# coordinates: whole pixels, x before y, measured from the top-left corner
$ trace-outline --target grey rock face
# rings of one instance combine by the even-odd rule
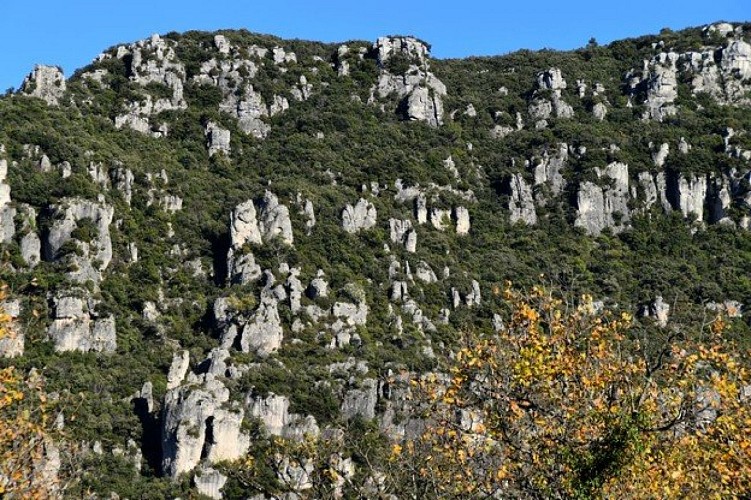
[[[294,241],[291,222],[287,206],[280,204],[277,197],[272,193],[267,190],[261,203],[261,208],[259,216],[260,230],[264,241],[268,242],[273,239],[278,237],[281,241],[288,245],[292,245]]]
[[[262,422],[267,433],[273,436],[279,436],[291,439],[301,440],[308,436],[318,437],[320,430],[315,420],[312,416],[305,417],[299,414],[289,413],[289,399],[285,396],[270,393],[264,398],[251,392],[246,397],[245,403],[250,416],[257,418]]]
[[[67,199],[60,204],[52,207],[53,213],[53,222],[44,244],[44,251],[45,259],[52,261],[56,260],[60,257],[59,252],[62,246],[72,239],[72,234],[82,220],[89,220],[96,228],[96,237],[90,242],[75,241],[77,247],[81,250],[82,256],[74,255],[70,256],[79,266],[79,270],[68,274],[72,279],[81,282],[91,279],[97,283],[101,278],[101,272],[106,269],[112,259],[112,245],[109,230],[114,211],[112,207],[103,203],[80,199]]]
[[[668,184],[668,198],[675,209],[680,210],[685,218],[694,213],[698,221],[704,221],[704,207],[707,196],[707,180],[706,176],[699,176],[691,175],[687,177],[680,173],[677,178],[672,178]]]
[[[597,120],[602,121],[605,119],[608,110],[606,105],[601,102],[597,102],[593,107],[592,112],[594,116]]]
[[[123,60],[128,66],[131,81],[141,86],[146,86],[153,83],[163,85],[171,91],[171,95],[154,99],[150,94],[144,91],[144,99],[130,103],[128,112],[115,118],[115,125],[119,128],[126,126],[140,132],[158,137],[166,136],[167,127],[150,124],[150,117],[164,111],[185,109],[187,105],[183,94],[185,78],[185,67],[176,57],[175,46],[176,42],[163,39],[156,34],[148,39],[131,44],[120,46],[114,54],[108,53],[99,56],[100,60],[115,58]]]
[[[393,243],[403,244],[408,252],[414,253],[416,250],[417,235],[412,226],[412,222],[409,220],[389,219],[390,231],[390,238]]]
[[[238,249],[248,243],[259,245],[262,243],[262,236],[258,224],[256,209],[252,199],[238,205],[232,213],[230,219],[230,228],[231,244],[233,248]]]
[[[210,376],[197,380],[198,384],[191,384],[168,390],[164,401],[162,443],[163,455],[162,465],[163,471],[167,476],[174,478],[195,468],[202,461],[202,455],[210,462],[239,459],[248,451],[249,439],[239,427],[245,412],[240,408],[227,408],[226,404],[229,400],[229,392],[222,383]]]
[[[646,76],[645,82],[646,86],[646,102],[647,110],[642,118],[660,121],[667,117],[672,116],[677,112],[674,102],[677,97],[677,70],[678,54],[673,52],[666,53],[662,52],[649,61],[644,61],[644,67],[643,72]]]
[[[653,154],[653,161],[656,167],[663,167],[670,152],[670,147],[668,143],[664,143],[660,145],[660,149]]]
[[[629,190],[628,165],[622,163],[614,162],[602,169],[595,169],[599,178],[607,178],[611,185],[603,187],[588,181],[583,182],[580,186],[577,198],[578,213],[575,222],[575,226],[584,228],[589,234],[599,235],[606,226],[616,232],[621,231],[625,222],[629,221],[630,213],[628,206]]]
[[[377,61],[381,70],[376,89],[379,97],[383,98],[394,92],[403,99],[407,119],[423,121],[432,126],[440,126],[443,122],[443,108],[442,97],[446,95],[446,86],[429,71],[428,50],[426,45],[411,37],[380,37],[374,45],[374,49],[377,53]],[[388,69],[389,60],[396,55],[403,57],[412,62],[404,74],[392,74]]]
[[[539,88],[547,90],[557,91],[566,89],[567,84],[563,77],[560,69],[556,68],[551,68],[538,74],[537,79]]]
[[[434,208],[430,208],[430,221],[433,227],[441,231],[445,230],[450,224],[451,218],[451,211],[442,209]]]
[[[417,266],[415,273],[415,276],[420,280],[428,284],[437,282],[438,278],[432,268],[424,261],[420,261]]]
[[[25,335],[16,327],[15,323],[11,323],[11,327],[7,330],[6,335],[0,338],[0,358],[11,358],[23,355],[25,344]],[[19,300],[5,300],[0,306],[0,312],[9,316],[11,320],[15,320],[20,315],[21,309]]]
[[[229,157],[231,150],[230,142],[231,136],[230,131],[222,128],[214,122],[209,122],[206,127],[205,133],[207,138],[207,144],[209,156],[213,156],[220,152]]]
[[[114,352],[117,346],[116,341],[116,330],[114,317],[97,318],[93,317],[88,304],[84,299],[76,295],[61,295],[55,299],[55,318],[48,328],[47,335],[54,343],[56,352],[74,351],[87,352],[91,351],[102,352]]]
[[[662,295],[658,295],[652,303],[644,309],[644,316],[651,317],[663,328],[667,326],[670,313],[670,305],[663,300]]]
[[[375,226],[377,221],[377,214],[375,206],[370,202],[361,197],[355,206],[347,205],[342,213],[342,226],[345,231],[349,233],[356,233],[362,230],[366,230]]]
[[[11,198],[11,187],[5,182],[7,175],[8,164],[6,159],[0,157],[0,242],[7,243],[11,241],[15,233],[14,219],[16,215],[16,209],[10,206]],[[0,154],[4,153],[4,149],[0,147]]]
[[[537,128],[543,128],[547,125],[546,120],[551,117],[554,111],[557,118],[571,118],[574,114],[573,108],[562,99],[562,90],[566,89],[567,85],[559,68],[551,68],[547,70],[539,73],[537,77],[537,83],[539,90],[529,106],[529,114],[537,123]],[[540,91],[550,93],[550,99],[541,96]]]
[[[469,211],[464,207],[459,206],[454,209],[454,218],[456,222],[456,233],[461,236],[462,235],[467,235],[469,232],[471,227]]]
[[[188,350],[184,350],[179,353],[175,353],[167,376],[167,389],[169,390],[177,388],[181,384],[184,379],[189,367],[189,363],[190,359]]]
[[[58,67],[41,65],[37,65],[32,72],[25,79],[20,90],[26,94],[43,99],[50,105],[58,105],[61,98],[66,90],[66,81],[62,72]]]
[[[531,187],[524,179],[521,174],[515,174],[511,176],[509,183],[510,196],[509,200],[510,220],[513,223],[520,222],[530,225],[536,224],[537,220],[536,210]]]
[[[208,467],[202,467],[192,478],[198,492],[199,493],[215,500],[221,500],[223,496],[221,491],[225,484],[228,478],[215,469]]]
[[[277,300],[271,297],[263,297],[253,317],[245,326],[242,332],[241,343],[241,348],[243,352],[254,352],[261,356],[267,356],[280,348],[283,338],[283,332],[277,306],[278,304]]]
[[[319,270],[317,277],[311,280],[310,284],[307,290],[307,294],[309,298],[314,299],[321,297],[328,297],[328,282],[324,278],[323,272]]]
[[[134,178],[134,176],[131,170],[121,167],[113,169],[110,175],[112,184],[122,195],[127,204],[130,206],[132,198]]]
[[[375,409],[378,399],[378,382],[374,379],[364,379],[359,389],[351,389],[346,392],[341,408],[342,417],[346,419],[351,419],[358,416],[365,419],[371,419],[375,418]]]

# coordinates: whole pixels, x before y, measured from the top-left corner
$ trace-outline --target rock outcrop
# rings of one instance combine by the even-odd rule
[[[225,386],[210,374],[206,374],[185,385],[169,390],[165,396],[163,415],[162,446],[163,453],[162,468],[165,475],[175,478],[181,474],[193,470],[203,460],[210,464],[225,460],[235,460],[245,455],[250,444],[250,438],[240,428],[244,417],[244,410],[236,405],[229,404],[229,392]]]
[[[97,283],[102,279],[101,272],[107,268],[112,258],[112,244],[109,229],[114,213],[113,208],[101,201],[97,202],[80,199],[68,199],[50,208],[52,224],[45,238],[43,247],[45,260],[54,261],[65,258],[72,265],[68,275],[72,280],[82,283],[90,280]],[[63,254],[62,250],[69,241],[75,246],[75,251]]]
[[[366,230],[374,227],[377,221],[377,214],[376,209],[372,202],[360,198],[355,206],[347,205],[342,213],[342,226],[345,231],[349,233],[356,233],[362,230]]]
[[[606,180],[611,185],[601,186],[587,180],[580,185],[577,197],[577,217],[575,221],[575,226],[584,228],[590,235],[599,235],[605,227],[617,232],[623,230],[625,223],[630,219],[630,211],[628,206],[629,190],[629,181],[628,166],[623,163],[614,162],[608,165],[603,169],[595,168],[598,178]]]
[[[60,68],[53,66],[37,65],[32,72],[25,79],[21,87],[21,92],[42,99],[50,105],[58,105],[60,100],[66,91],[66,80]]]
[[[443,124],[443,98],[446,94],[446,87],[430,70],[427,45],[412,37],[380,37],[372,48],[377,54],[377,62],[381,71],[375,91],[380,99],[394,93],[400,98],[405,118],[424,122],[435,127]],[[407,67],[401,68],[402,63]]]
[[[48,328],[47,335],[53,342],[57,352],[74,351],[87,352],[91,351],[102,352],[114,352],[117,347],[115,320],[113,316],[98,317],[93,310],[93,303],[85,298],[86,294],[82,291],[72,291],[67,294],[61,294],[54,299],[55,314],[54,319]]]

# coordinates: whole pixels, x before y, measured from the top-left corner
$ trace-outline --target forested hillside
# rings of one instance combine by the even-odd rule
[[[67,79],[57,67],[37,66],[18,89],[0,97],[0,280],[6,284],[0,343],[0,438],[0,493],[81,498],[350,498],[680,496],[704,489],[722,496],[750,494],[750,387],[746,369],[751,333],[745,308],[751,296],[751,24],[717,24],[560,52],[548,50],[452,60],[432,59],[428,43],[406,35],[328,45],[235,31],[171,33],[111,48]]]

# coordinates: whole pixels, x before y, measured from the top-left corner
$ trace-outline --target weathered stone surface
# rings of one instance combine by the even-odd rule
[[[10,206],[11,198],[11,187],[5,182],[7,175],[8,164],[6,158],[0,158],[0,242],[7,243],[11,241],[15,233],[14,219],[16,215],[16,209]],[[4,154],[4,148],[0,147],[0,154]]]
[[[412,37],[380,37],[374,45],[374,49],[377,53],[377,61],[380,68],[380,74],[376,89],[379,97],[383,98],[394,92],[403,99],[403,105],[406,119],[424,121],[432,126],[440,126],[443,122],[443,108],[442,97],[446,95],[446,86],[429,71],[428,50],[426,45]],[[388,69],[388,62],[396,55],[406,58],[411,64],[405,74],[392,74]]]
[[[41,98],[50,105],[58,105],[60,99],[66,91],[66,80],[60,68],[53,66],[37,65],[32,72],[25,79],[21,87],[22,92],[32,96]]]
[[[289,439],[301,440],[309,436],[316,437],[320,434],[320,430],[313,416],[303,416],[289,412],[289,399],[285,396],[269,393],[265,398],[251,392],[246,397],[245,403],[250,416],[257,418],[262,422],[267,433],[273,436],[280,436]]]
[[[319,270],[316,278],[311,281],[309,286],[307,290],[307,294],[309,298],[314,299],[321,297],[328,297],[328,282],[324,278],[323,271]]]
[[[598,102],[592,107],[592,112],[595,118],[600,121],[603,121],[606,117],[608,110],[607,106],[603,102]]]
[[[644,317],[652,317],[659,326],[663,327],[667,326],[670,310],[670,305],[664,301],[663,296],[657,296],[654,301],[644,308],[643,313]]]
[[[616,232],[620,232],[630,217],[630,211],[628,206],[629,192],[629,185],[628,164],[614,162],[601,169],[597,168],[596,172],[599,178],[606,178],[609,184],[603,187],[588,181],[584,182],[580,185],[577,200],[578,211],[575,226],[584,228],[590,234],[598,236],[605,227],[610,228]]]
[[[47,335],[54,343],[55,350],[59,352],[72,351],[87,352],[91,351],[102,352],[114,352],[117,346],[116,341],[116,329],[114,316],[95,319],[89,310],[89,306],[84,299],[76,295],[61,295],[55,299],[55,318],[48,328]]]
[[[415,273],[415,276],[420,280],[428,284],[437,282],[438,278],[432,268],[424,261],[420,261],[417,266]]]
[[[349,233],[356,233],[362,230],[366,230],[375,226],[377,221],[377,214],[375,206],[370,201],[360,198],[355,206],[347,205],[342,213],[342,226],[345,231]]]
[[[678,54],[673,52],[667,53],[663,52],[648,61],[644,61],[643,75],[645,75],[644,84],[646,88],[646,103],[647,109],[642,118],[660,121],[667,117],[675,115],[676,109],[674,102],[677,97],[677,70]]]
[[[230,219],[230,230],[231,244],[233,248],[238,249],[248,243],[259,245],[262,243],[262,236],[259,228],[255,206],[252,199],[238,205],[232,213]]]
[[[260,204],[259,225],[263,240],[266,242],[278,238],[287,245],[292,245],[294,241],[291,222],[287,206],[280,204],[277,197],[267,190]]]
[[[277,307],[278,303],[276,299],[271,297],[264,297],[250,321],[245,326],[242,332],[241,343],[241,348],[243,352],[254,352],[260,356],[267,356],[280,348],[283,338],[283,331]]]
[[[224,129],[214,122],[209,122],[206,127],[205,132],[207,139],[208,155],[212,156],[218,153],[222,153],[228,156],[231,151],[231,147],[230,142],[231,138],[231,134],[229,130]]]
[[[0,337],[0,358],[12,358],[23,355],[25,344],[25,335],[14,321],[6,331],[4,336]],[[0,304],[0,313],[8,315],[12,321],[16,319],[20,314],[21,310],[20,302],[16,299],[12,300],[7,300]]]
[[[63,245],[72,239],[72,234],[81,220],[89,220],[96,228],[97,233],[94,239],[88,242],[75,241],[76,245],[81,252],[81,256],[73,254],[68,257],[78,265],[78,270],[70,272],[69,276],[75,281],[84,282],[91,279],[97,283],[101,278],[101,272],[107,268],[112,258],[112,245],[109,230],[114,211],[112,207],[103,203],[80,199],[66,199],[61,203],[52,207],[53,221],[43,245],[45,259],[51,261],[57,260],[60,256],[59,251]]]
[[[240,428],[244,412],[241,408],[233,408],[227,404],[229,400],[229,392],[221,382],[214,378],[204,376],[195,383],[169,390],[165,396],[163,415],[162,448],[163,452],[162,467],[164,474],[174,479],[182,473],[192,471],[204,458],[212,457],[216,460],[233,460],[241,457],[248,451],[249,439]],[[224,438],[222,443],[217,443],[214,425]]]
[[[456,233],[461,236],[462,235],[467,235],[469,232],[471,227],[469,211],[464,207],[459,206],[455,208],[453,212],[456,225]]]
[[[680,173],[677,178],[671,177],[668,182],[667,195],[670,202],[674,208],[681,211],[685,218],[691,214],[695,215],[698,221],[704,221],[704,207],[707,195],[707,177],[702,175],[698,176],[694,175],[685,176]]]
[[[189,367],[190,356],[188,350],[184,350],[174,354],[167,377],[167,389],[170,390],[179,386],[184,379]]]
[[[362,381],[360,388],[356,389],[351,389],[346,392],[341,407],[341,414],[344,419],[351,419],[359,416],[364,419],[371,419],[375,418],[375,409],[378,399],[378,385],[376,379],[366,379]]]
[[[430,208],[430,221],[434,228],[442,231],[446,229],[450,224],[451,218],[451,211],[442,209],[434,208]]]
[[[513,174],[509,181],[509,201],[510,219],[511,223],[522,222],[529,225],[534,225],[537,221],[536,209],[531,187],[525,180],[521,174]]]
[[[416,250],[417,236],[410,220],[389,219],[390,231],[390,240],[394,243],[403,244],[408,252],[414,253]]]
[[[193,477],[193,481],[199,494],[203,495],[215,500],[221,500],[223,496],[221,491],[225,484],[228,478],[215,469],[210,467],[202,467]]]

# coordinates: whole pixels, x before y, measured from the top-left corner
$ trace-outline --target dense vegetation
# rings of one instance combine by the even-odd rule
[[[164,398],[172,355],[180,348],[190,351],[191,366],[198,366],[219,343],[212,307],[218,297],[231,296],[239,309],[255,310],[264,282],[227,286],[227,256],[230,245],[229,215],[238,204],[272,190],[292,212],[294,247],[275,241],[252,250],[261,269],[277,271],[284,262],[310,279],[321,269],[329,281],[330,297],[302,302],[329,308],[336,301],[354,301],[352,289],[361,289],[370,310],[367,324],[356,327],[361,342],[331,350],[331,336],[311,327],[293,333],[290,305],[279,302],[285,342],[271,358],[233,351],[232,364],[254,366],[240,378],[225,381],[237,401],[250,391],[288,395],[293,413],[314,416],[319,426],[347,429],[335,450],[361,466],[356,481],[367,481],[364,464],[376,461],[392,465],[390,491],[398,493],[400,473],[389,444],[373,422],[344,419],[340,413],[343,390],[362,381],[333,373],[328,366],[356,358],[380,379],[402,371],[414,374],[450,369],[449,353],[467,346],[466,333],[489,332],[495,314],[510,312],[509,297],[495,292],[508,279],[524,289],[540,282],[573,298],[588,293],[616,312],[636,316],[624,336],[630,340],[650,338],[640,349],[655,356],[677,328],[692,347],[706,335],[706,303],[730,300],[751,305],[751,235],[735,226],[702,224],[656,208],[633,216],[629,230],[592,237],[574,227],[576,186],[610,161],[628,162],[632,174],[655,170],[650,144],[690,142],[689,155],[670,155],[664,168],[687,174],[750,170],[748,160],[726,154],[725,130],[751,131],[751,109],[724,105],[678,82],[678,114],[662,122],[640,120],[645,107],[625,95],[624,74],[655,54],[655,43],[681,52],[711,43],[700,28],[585,47],[575,51],[522,51],[497,57],[430,61],[431,69],[447,86],[445,125],[438,127],[402,119],[393,96],[366,105],[379,73],[368,42],[347,42],[352,55],[361,47],[368,57],[351,57],[349,77],[337,76],[337,46],[232,31],[222,32],[235,46],[283,47],[298,57],[284,72],[270,62],[260,67],[252,86],[269,103],[304,78],[316,88],[309,97],[266,119],[272,130],[263,141],[242,132],[236,119],[220,111],[221,91],[191,79],[215,53],[212,33],[168,34],[185,66],[187,108],[159,112],[153,120],[169,124],[167,137],[153,137],[112,124],[131,102],[170,97],[170,89],[158,83],[138,86],[121,58],[96,62],[72,76],[60,107],[18,93],[0,97],[0,140],[9,163],[8,181],[14,205],[29,204],[39,211],[33,224],[43,236],[54,223],[49,207],[69,198],[102,199],[116,210],[111,230],[113,258],[100,285],[86,284],[100,316],[113,315],[117,323],[117,349],[113,354],[56,352],[46,337],[55,293],[69,287],[64,260],[46,258],[34,269],[24,265],[18,238],[3,245],[0,278],[22,306],[17,326],[27,337],[24,356],[0,360],[2,376],[19,385],[16,374],[38,369],[65,416],[64,441],[75,445],[81,474],[65,480],[66,494],[153,498],[190,494],[191,478],[174,481],[161,476],[158,410],[144,413],[132,399],[148,380],[157,406]],[[510,224],[504,182],[512,172],[531,176],[523,163],[545,150],[556,151],[560,142],[591,152],[569,160],[564,172],[569,189],[540,209],[537,225]],[[468,292],[474,279],[482,285],[482,305],[455,309],[447,322],[426,333],[407,320],[398,335],[390,315],[390,257],[399,261],[426,262],[438,273],[450,267],[450,277],[410,289],[425,316],[436,319],[451,304],[450,289]],[[411,206],[393,200],[397,178],[407,186],[451,186],[436,197],[439,208],[467,205],[473,226],[468,237],[419,226],[416,254],[390,242],[388,218],[410,218]],[[254,444],[246,462],[223,469],[230,479],[223,491],[228,498],[242,497],[247,490],[283,492],[269,466],[277,446],[288,446],[291,454],[319,457],[322,466],[333,452],[317,443],[278,443],[264,434],[257,421],[245,419]],[[495,125],[514,126],[518,112],[526,119],[538,72],[562,67],[569,85],[562,96],[573,108],[576,119],[551,118],[543,131],[530,126],[497,140],[489,132]],[[534,489],[537,495],[596,495],[600,487],[614,495],[621,490],[598,470],[597,455],[584,455],[564,473],[542,469],[531,481],[562,481]],[[349,235],[341,230],[341,212],[375,181],[387,195],[372,197],[379,223],[371,230]],[[130,205],[118,189],[105,189],[89,174],[91,164],[127,167],[135,176]],[[208,155],[205,127],[211,121],[231,132],[231,154]],[[751,331],[745,316],[728,319],[724,338],[739,350],[750,347]],[[671,327],[662,328],[640,314],[659,295],[671,306]],[[300,195],[314,203],[317,224],[309,233],[292,203]],[[172,213],[149,201],[153,192],[181,197],[183,209]],[[606,93],[579,99],[574,81],[601,82]],[[90,242],[98,229],[90,219],[78,222],[73,238]],[[113,448],[126,449],[130,439],[144,456],[138,473],[126,453],[112,454]],[[53,166],[69,162],[71,176],[38,167],[42,152]],[[600,122],[590,112],[598,100],[610,103],[607,118]],[[146,303],[158,303],[160,314],[156,321],[144,317]],[[751,134],[738,134],[732,144],[751,150]],[[105,82],[99,85],[83,75],[106,68]],[[390,71],[409,70],[409,60],[393,59]],[[648,466],[638,460],[623,470],[634,475]],[[448,156],[456,163],[458,178],[442,165]],[[334,494],[330,475],[318,495]],[[459,195],[471,189],[478,202],[469,203]],[[555,449],[550,461],[575,451]],[[138,245],[138,261],[129,258],[132,242]],[[185,264],[198,260],[203,274]],[[89,451],[99,441],[105,453]],[[463,113],[470,103],[478,115]],[[440,489],[423,494],[449,494]]]

